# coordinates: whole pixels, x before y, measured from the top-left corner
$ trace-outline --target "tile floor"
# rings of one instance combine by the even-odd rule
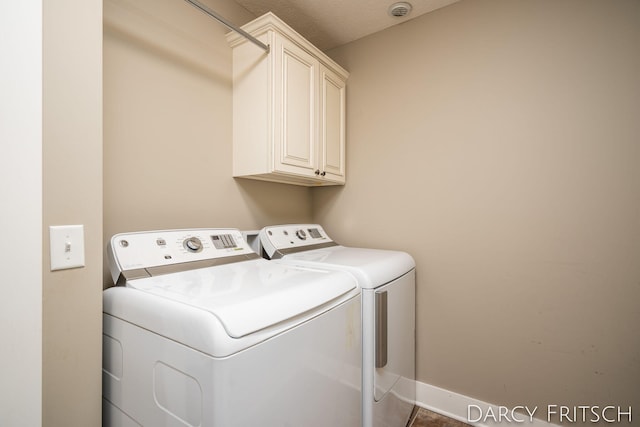
[[[469,424],[464,423],[441,415],[420,407],[407,427],[469,427]]]

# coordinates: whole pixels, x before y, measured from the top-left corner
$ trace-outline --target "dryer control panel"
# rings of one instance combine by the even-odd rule
[[[179,271],[183,269],[192,269],[210,265],[240,261],[257,257],[244,239],[240,231],[236,229],[182,229],[180,230],[166,230],[116,234],[111,238],[108,249],[109,265],[114,283],[121,284],[127,275],[122,273],[130,272],[129,277],[148,277],[156,273]]]
[[[259,234],[260,242],[268,258],[277,258],[279,254],[284,254],[304,250],[309,250],[321,246],[330,246],[337,245],[328,236],[322,227],[317,224],[291,224],[287,225],[268,226],[262,229]]]

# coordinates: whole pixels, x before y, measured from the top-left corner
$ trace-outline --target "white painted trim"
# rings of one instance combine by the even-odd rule
[[[2,204],[0,211],[0,232],[4,242],[14,242],[0,246],[0,258],[2,262],[2,297],[0,301],[0,336],[2,340],[0,355],[0,425],[21,427],[42,425],[42,364],[43,250],[43,207],[43,174],[42,170],[43,118],[43,0],[22,0],[12,2],[0,1],[0,26],[2,34],[0,38],[0,67],[2,74],[0,81],[0,140],[2,154],[0,158],[0,200]]]
[[[490,427],[511,425],[516,426],[547,427],[561,427],[538,418],[530,420],[526,413],[516,415],[525,422],[508,421],[502,418],[502,422],[495,422],[492,417],[486,417],[487,412],[491,411],[497,419],[500,409],[498,406],[428,384],[416,381],[416,405],[429,410],[456,420],[478,427]],[[474,405],[482,410],[481,416],[478,409],[472,408],[471,413],[471,418],[475,420],[479,418],[488,418],[485,420],[481,420],[477,422],[468,422],[470,405]],[[546,416],[546,408],[538,408],[535,413],[536,417],[541,415]]]

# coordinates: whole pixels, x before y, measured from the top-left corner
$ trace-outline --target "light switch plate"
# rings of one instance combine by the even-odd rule
[[[50,262],[52,271],[65,269],[76,268],[85,266],[84,246],[84,230],[83,225],[71,225],[67,226],[50,226]]]

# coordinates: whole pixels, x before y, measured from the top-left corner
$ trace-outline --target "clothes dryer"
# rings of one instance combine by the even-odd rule
[[[351,274],[320,268],[272,263],[260,257],[249,248],[239,231],[234,229],[189,229],[117,234],[111,239],[108,250],[110,268],[115,286],[105,290],[103,296],[103,425],[107,427],[122,426],[200,426],[205,427],[254,426],[355,426],[361,423],[361,357],[360,326],[361,297],[357,281]]]
[[[265,257],[279,263],[299,267],[329,268],[336,271],[346,271],[356,276],[362,289],[363,397],[363,427],[405,427],[415,407],[415,261],[406,252],[373,249],[345,247],[334,242],[319,224],[296,224],[265,227],[259,233],[259,249]]]

